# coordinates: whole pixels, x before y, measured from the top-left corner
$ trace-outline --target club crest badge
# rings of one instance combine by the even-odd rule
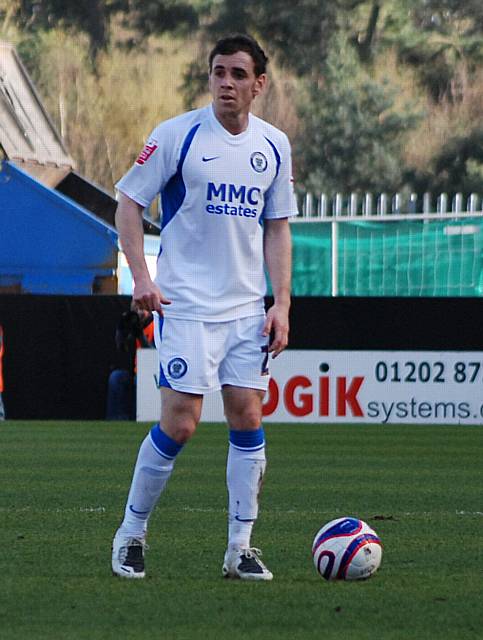
[[[188,366],[186,362],[183,358],[179,357],[175,357],[168,362],[167,369],[169,376],[174,379],[179,379],[183,377],[187,372]]]
[[[259,152],[253,152],[250,158],[250,163],[253,169],[258,173],[262,173],[266,170],[268,166],[268,162],[266,157],[263,153]]]

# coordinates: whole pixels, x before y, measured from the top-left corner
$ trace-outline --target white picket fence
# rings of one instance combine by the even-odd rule
[[[406,195],[399,193],[391,195],[384,193],[377,194],[367,193],[363,195],[356,193],[347,194],[339,193],[330,196],[325,193],[317,195],[308,192],[299,196],[299,215],[297,221],[314,218],[319,219],[341,216],[382,216],[390,214],[437,214],[444,215],[448,213],[482,213],[483,200],[477,193],[473,193],[465,199],[462,193],[457,193],[450,199],[447,193],[442,193],[436,196],[430,193],[419,194],[413,193]]]

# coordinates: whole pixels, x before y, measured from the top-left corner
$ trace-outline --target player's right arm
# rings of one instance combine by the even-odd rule
[[[125,254],[130,267],[134,282],[133,300],[137,308],[162,313],[162,304],[171,304],[152,280],[148,270],[144,254],[143,211],[143,207],[120,191],[119,200],[115,216],[115,221],[122,249]]]

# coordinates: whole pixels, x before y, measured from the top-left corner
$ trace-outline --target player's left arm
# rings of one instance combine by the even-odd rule
[[[269,351],[274,358],[279,355],[288,344],[289,326],[289,314],[291,294],[292,244],[288,218],[281,218],[277,219],[265,219],[264,224],[264,256],[265,262],[271,282],[274,298],[274,303],[268,310],[262,335],[274,335],[269,346]]]

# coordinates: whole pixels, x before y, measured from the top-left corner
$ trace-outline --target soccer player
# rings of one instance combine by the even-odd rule
[[[176,458],[193,434],[200,418],[204,393],[221,389],[229,432],[227,468],[228,506],[228,542],[222,569],[225,577],[255,580],[272,580],[272,574],[260,559],[261,552],[251,546],[251,532],[258,513],[258,497],[266,465],[264,432],[261,424],[262,402],[269,381],[268,358],[277,356],[287,345],[289,328],[291,245],[288,217],[298,214],[291,176],[291,150],[286,134],[249,113],[253,100],[265,89],[267,58],[257,42],[248,35],[237,35],[219,40],[209,56],[209,86],[213,103],[157,125],[134,165],[117,185],[119,201],[116,217],[121,242],[134,278],[133,298],[138,308],[155,312],[155,338],[160,362],[161,418],[141,444],[121,526],[113,537],[112,572],[127,578],[144,578],[144,554],[148,520],[173,470]],[[142,212],[160,192],[162,205],[161,246],[154,283],[150,278],[143,253]],[[264,263],[271,279],[275,303],[264,313],[265,282]]]

